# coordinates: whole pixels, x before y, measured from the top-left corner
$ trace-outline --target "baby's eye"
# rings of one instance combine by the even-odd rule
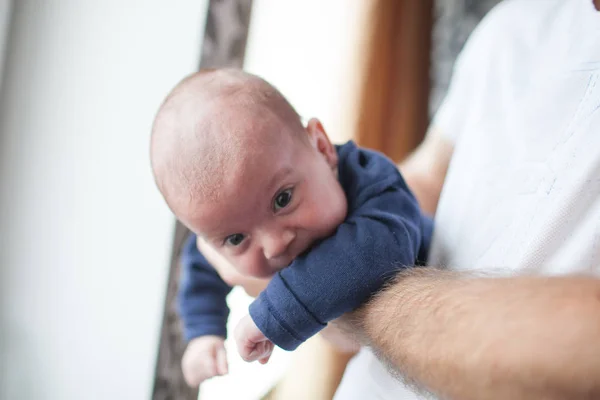
[[[229,235],[229,236],[225,238],[225,243],[228,245],[233,246],[237,246],[241,244],[245,238],[246,237],[242,234],[237,233],[235,234]]]
[[[278,194],[275,199],[274,202],[274,210],[277,211],[284,208],[291,202],[292,196],[292,189],[286,189]]]

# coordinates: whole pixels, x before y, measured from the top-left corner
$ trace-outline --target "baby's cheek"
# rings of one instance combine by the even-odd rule
[[[327,206],[321,208],[324,214],[322,217],[333,230],[345,220],[347,211],[347,201],[344,192],[337,184],[329,193],[326,200]]]
[[[217,272],[226,283],[230,286],[235,286],[240,284],[243,277],[228,261],[223,258],[217,261],[213,262],[211,260],[211,263]]]
[[[223,280],[225,282],[230,286],[242,286],[249,296],[255,297],[264,289],[270,280],[270,278],[268,279],[256,278],[245,274],[234,267],[231,262],[222,262],[213,264],[215,268]]]
[[[242,256],[236,258],[236,259],[233,263],[239,273],[246,277],[251,277],[259,279],[263,279],[271,276],[273,272],[264,256],[261,248],[253,246],[244,252]]]
[[[337,228],[344,220],[346,212],[346,207],[344,203],[339,201],[337,202],[331,202],[328,204],[319,206],[314,208],[310,218],[313,230],[318,232],[323,236],[328,236],[334,233]]]
[[[257,297],[266,287],[272,278],[261,279],[255,278],[247,278],[247,280],[241,285],[249,296],[253,297]]]

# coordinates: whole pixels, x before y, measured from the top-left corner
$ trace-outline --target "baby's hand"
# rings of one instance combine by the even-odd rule
[[[196,338],[191,340],[186,349],[182,358],[182,370],[186,383],[191,387],[197,387],[205,380],[217,376],[227,374],[228,368],[223,337],[209,335]]]
[[[250,362],[258,360],[262,364],[266,364],[270,357],[274,348],[274,344],[267,338],[262,333],[255,324],[249,315],[247,315],[239,322],[235,330],[235,338],[240,356],[246,361]]]

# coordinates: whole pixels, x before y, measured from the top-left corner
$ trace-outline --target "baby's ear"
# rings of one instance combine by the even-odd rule
[[[337,166],[338,160],[337,152],[328,137],[320,121],[315,118],[309,120],[307,126],[307,130],[310,142],[313,147],[324,157],[326,161],[332,168]]]

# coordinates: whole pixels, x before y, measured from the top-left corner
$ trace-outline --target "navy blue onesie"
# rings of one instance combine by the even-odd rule
[[[325,327],[328,322],[360,306],[387,281],[401,269],[425,263],[433,228],[432,220],[422,214],[416,201],[396,167],[388,158],[377,152],[357,147],[352,141],[336,147],[339,158],[339,180],[348,201],[348,215],[333,235],[314,244],[311,249],[295,259],[291,265],[275,274],[268,286],[249,307],[250,315],[257,326],[273,343],[286,350],[292,350]],[[225,298],[231,290],[197,249],[195,236],[191,235],[183,249],[182,258],[183,275],[179,295],[179,309],[184,325],[186,340],[205,335],[226,336],[226,324],[229,311]]]

